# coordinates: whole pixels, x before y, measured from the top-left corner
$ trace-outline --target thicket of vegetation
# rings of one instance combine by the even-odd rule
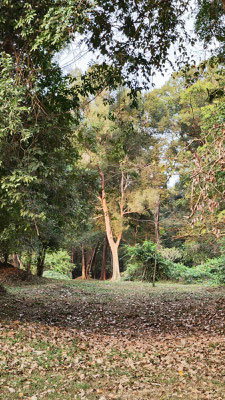
[[[146,400],[172,399],[199,400],[222,400],[224,393],[224,365],[225,229],[225,169],[224,22],[225,0],[0,0],[0,391],[2,400],[28,399],[33,400]],[[158,88],[152,84],[155,75],[167,71],[172,70],[169,80]],[[83,54],[90,58],[87,68],[81,68]]]
[[[190,2],[182,0],[156,3],[143,1],[97,1],[94,7],[92,2],[61,1],[49,0],[37,2],[2,0],[0,8],[0,32],[1,54],[0,77],[0,248],[1,266],[12,264],[25,270],[28,278],[32,273],[42,276],[45,269],[49,277],[53,272],[75,277],[119,280],[121,271],[125,279],[183,279],[188,282],[206,278],[217,283],[224,283],[224,190],[225,143],[224,126],[225,114],[223,53],[224,49],[223,24],[223,1],[198,1],[195,10],[195,39],[185,29],[185,16]],[[99,62],[91,64],[85,74],[79,71],[64,75],[54,57],[81,34],[89,50],[99,52]],[[178,70],[161,89],[149,89],[148,83],[156,71],[162,70],[168,61],[171,45],[176,45],[180,54],[177,58]],[[193,46],[197,39],[203,41],[206,48],[216,39],[217,46],[207,60],[197,63],[187,57],[182,63],[180,58],[187,56],[185,45]],[[170,186],[175,177],[179,177],[175,185]]]

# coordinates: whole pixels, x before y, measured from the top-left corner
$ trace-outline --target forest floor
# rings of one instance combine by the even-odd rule
[[[119,283],[92,281],[55,281],[45,279],[39,283],[13,286],[7,287],[8,295],[0,297],[0,396],[1,400],[22,399],[37,400],[41,399],[120,400],[207,400],[221,400],[225,398],[224,332],[225,288],[215,288],[207,286],[160,283],[154,289],[150,284],[126,282]]]

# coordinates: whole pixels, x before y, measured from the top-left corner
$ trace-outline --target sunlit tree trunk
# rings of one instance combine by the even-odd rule
[[[24,268],[24,266],[23,262],[22,262],[19,254],[17,254],[17,258],[19,265],[20,268]]]
[[[111,225],[111,220],[110,218],[108,206],[106,198],[105,187],[105,179],[103,171],[98,167],[99,172],[101,179],[101,187],[102,185],[101,195],[99,198],[101,202],[103,212],[105,221],[106,233],[111,252],[112,252],[113,266],[113,271],[112,280],[116,281],[120,280],[120,273],[119,264],[118,249],[122,236],[122,229],[117,236],[116,242],[115,239],[114,241]]]
[[[108,244],[108,240],[106,235],[105,237],[103,249],[103,256],[102,261],[101,274],[100,279],[102,280],[106,280],[106,268],[107,256]]]
[[[85,280],[87,279],[87,266],[86,259],[85,248],[83,244],[82,246],[82,279]]]
[[[14,267],[19,268],[20,266],[18,258],[18,255],[17,254],[13,254],[13,263]]]
[[[119,244],[115,243],[113,243],[111,249],[112,253],[113,265],[113,272],[112,279],[113,281],[117,281],[120,280],[120,270],[119,265],[118,248]]]

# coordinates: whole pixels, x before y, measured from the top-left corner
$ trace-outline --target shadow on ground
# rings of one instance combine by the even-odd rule
[[[154,290],[151,285],[127,283],[119,284],[96,282],[51,283],[47,285],[13,288],[9,289],[10,295],[0,297],[0,321],[9,321],[34,322],[52,326],[71,328],[89,333],[100,333],[115,336],[144,336],[148,334],[172,334],[187,335],[199,333],[216,334],[224,334],[225,289],[194,286],[170,285],[160,285]]]

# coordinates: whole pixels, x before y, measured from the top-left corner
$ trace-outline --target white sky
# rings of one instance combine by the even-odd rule
[[[96,62],[96,61],[100,62],[101,58],[99,57],[99,53],[93,53],[89,52],[84,44],[79,44],[79,40],[76,40],[76,42],[71,43],[67,48],[56,57],[57,60],[62,69],[65,73],[69,73],[73,71],[78,68],[84,73],[87,69],[90,64]],[[209,52],[203,49],[203,45],[201,43],[197,43],[194,47],[188,47],[188,53],[193,55],[192,59],[193,58],[197,63],[209,56]],[[153,79],[154,88],[161,88],[170,77],[173,72],[172,68],[168,65],[167,71],[164,72],[164,74],[157,72]],[[194,25],[193,10],[187,14],[186,21],[186,29],[192,37],[193,36],[194,30]],[[174,47],[170,49],[169,53],[171,61],[174,62],[175,60],[176,48]],[[193,1],[190,1],[190,5],[193,6]]]
[[[79,69],[83,73],[87,70],[90,64],[101,61],[101,58],[99,57],[99,53],[93,53],[89,52],[84,44],[79,44],[79,40],[72,43],[63,51],[57,55],[56,59],[62,69],[65,73],[72,73],[75,69]],[[209,51],[204,50],[202,43],[198,42],[194,47],[188,47],[188,53],[192,55],[192,59],[197,63],[209,57]],[[164,73],[156,72],[154,78],[153,77],[154,88],[161,88],[169,79],[173,72],[172,68],[168,66]],[[191,36],[193,36],[194,30],[194,21],[193,14],[189,13],[186,19],[186,28]],[[173,187],[175,183],[179,181],[179,175],[175,174],[168,180],[168,187]],[[169,53],[171,61],[174,62],[175,60],[176,48],[174,47],[170,49]],[[191,2],[193,6],[193,2],[191,1]]]

